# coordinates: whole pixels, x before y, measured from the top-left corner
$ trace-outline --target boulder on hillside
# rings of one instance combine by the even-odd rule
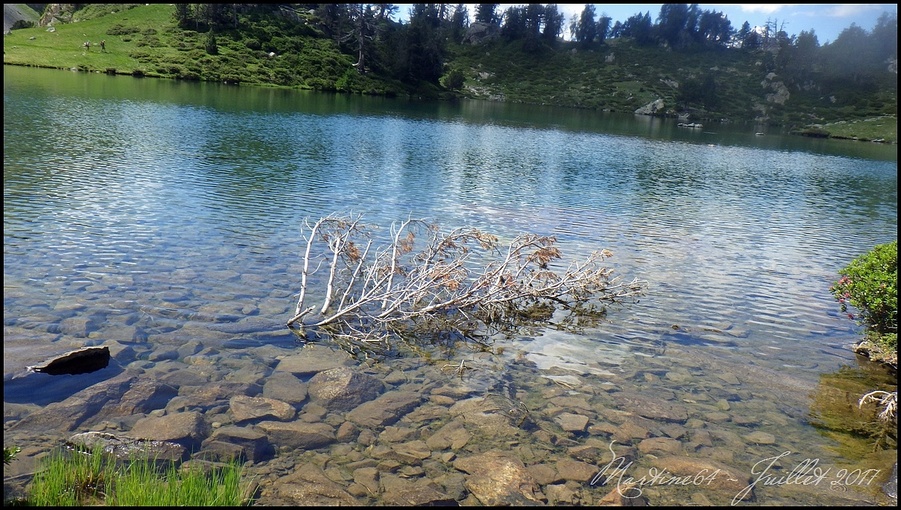
[[[482,22],[476,22],[472,23],[468,29],[462,41],[465,44],[477,45],[497,38],[500,34],[500,30],[497,26]]]
[[[657,99],[640,108],[636,109],[634,113],[637,115],[655,115],[659,113],[663,113],[665,105],[663,99]]]

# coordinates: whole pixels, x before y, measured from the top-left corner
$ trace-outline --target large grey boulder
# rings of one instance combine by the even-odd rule
[[[659,113],[663,113],[665,105],[663,99],[657,99],[640,108],[636,109],[634,113],[637,115],[655,115]]]
[[[25,4],[4,4],[4,35],[10,33],[11,29],[18,22],[22,21],[36,23],[40,17],[39,14],[30,7]]]

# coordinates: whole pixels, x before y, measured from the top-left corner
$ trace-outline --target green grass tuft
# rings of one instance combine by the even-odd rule
[[[71,506],[94,505],[129,506],[240,506],[246,504],[249,498],[248,485],[242,482],[243,469],[238,459],[207,469],[195,462],[180,466],[170,462],[160,464],[155,460],[144,457],[118,463],[98,446],[90,452],[59,450],[53,452],[42,461],[28,492],[27,504],[37,506]]]

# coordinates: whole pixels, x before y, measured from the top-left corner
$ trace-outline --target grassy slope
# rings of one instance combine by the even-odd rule
[[[692,112],[695,119],[752,120],[764,108],[771,121],[797,128],[817,124],[823,132],[840,137],[897,141],[896,100],[893,96],[871,111],[834,107],[815,97],[794,93],[784,107],[767,102],[762,82],[765,72],[754,55],[722,51],[680,53],[652,48],[639,48],[627,41],[614,41],[587,52],[565,43],[554,51],[544,47],[528,53],[518,44],[489,43],[483,46],[449,45],[448,67],[461,69],[466,77],[465,96],[629,113],[661,97],[669,114],[674,114],[680,85],[712,75],[716,84],[716,100]],[[354,58],[340,53],[332,41],[320,37],[311,26],[285,25],[278,20],[255,20],[252,29],[217,35],[218,54],[211,55],[205,50],[206,34],[176,28],[171,4],[95,4],[77,13],[81,21],[56,26],[53,32],[40,28],[16,30],[4,38],[4,63],[127,74],[138,72],[147,76],[216,81],[371,94],[405,94],[410,90],[402,84],[370,75],[361,76],[350,67]],[[102,52],[97,43],[106,39],[106,52]],[[88,51],[82,46],[86,39],[94,44]]]
[[[216,35],[218,53],[210,55],[206,50],[207,34],[178,29],[173,16],[174,9],[171,4],[140,5],[126,10],[114,10],[118,5],[93,6],[76,14],[84,16],[97,15],[102,6],[113,12],[97,17],[55,26],[53,31],[43,28],[20,29],[13,32],[4,38],[4,64],[23,65],[125,74],[141,74],[145,76],[210,81],[225,81],[259,85],[391,95],[403,92],[402,84],[358,75],[351,66],[352,58],[339,52],[332,41],[298,29],[289,34],[284,25],[262,21],[253,33],[237,31]],[[255,49],[248,47],[250,39],[256,40]],[[256,37],[270,39],[263,46]],[[93,43],[89,50],[83,47],[84,41]],[[98,45],[104,39],[106,50],[102,51]],[[270,57],[270,50],[277,55]]]
[[[172,25],[172,5],[153,4],[144,7],[115,12],[106,16],[74,23],[56,25],[54,31],[39,27],[14,31],[4,38],[4,64],[26,65],[67,69],[74,68],[93,71],[115,68],[118,72],[131,74],[136,69],[151,75],[148,68],[132,55],[146,43],[146,36],[124,35],[106,35],[112,25],[135,26],[149,32],[149,27],[163,27]],[[98,43],[105,39],[107,52],[101,52]],[[91,41],[94,45],[87,51],[83,46],[84,41]],[[165,48],[157,48],[159,52],[168,53]]]

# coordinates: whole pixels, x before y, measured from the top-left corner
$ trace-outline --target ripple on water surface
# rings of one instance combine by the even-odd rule
[[[281,357],[297,354],[299,347],[283,323],[293,311],[300,283],[303,218],[348,211],[366,213],[366,221],[384,227],[410,216],[427,218],[447,229],[471,224],[508,240],[525,231],[555,236],[566,258],[555,269],[601,248],[611,249],[615,276],[649,282],[645,296],[609,306],[605,317],[576,331],[551,329],[497,342],[493,354],[463,351],[449,355],[446,365],[458,366],[463,357],[474,366],[460,378],[451,370],[407,360],[365,365],[399,391],[433,393],[434,399],[398,422],[414,430],[434,430],[449,414],[447,394],[462,400],[505,387],[528,406],[538,428],[516,435],[472,440],[472,452],[503,442],[537,464],[526,452],[556,452],[540,462],[557,466],[567,441],[605,443],[626,431],[638,431],[629,443],[636,445],[646,436],[678,438],[680,452],[746,468],[770,453],[790,449],[834,463],[842,460],[805,420],[819,376],[855,359],[844,347],[860,333],[839,311],[827,289],[840,268],[858,254],[897,235],[897,177],[894,163],[738,146],[714,146],[505,123],[471,123],[391,114],[323,115],[288,106],[274,114],[177,102],[56,98],[18,108],[5,93],[5,129],[4,174],[4,373],[11,375],[25,365],[77,346],[116,343],[132,354],[123,367],[181,380],[180,396],[225,384],[265,384]],[[764,502],[848,502],[812,492],[785,498],[769,489]],[[584,431],[558,436],[561,424],[582,423],[560,413],[579,414],[590,420]],[[763,446],[744,438],[758,429],[776,438]],[[5,386],[5,401],[24,404],[28,397]],[[79,390],[77,385],[61,384],[50,401]],[[339,424],[343,417],[327,413],[308,420]],[[655,503],[679,502],[661,488]],[[204,383],[191,383],[188,373],[205,373]],[[621,408],[625,401],[644,403],[636,408]]]

